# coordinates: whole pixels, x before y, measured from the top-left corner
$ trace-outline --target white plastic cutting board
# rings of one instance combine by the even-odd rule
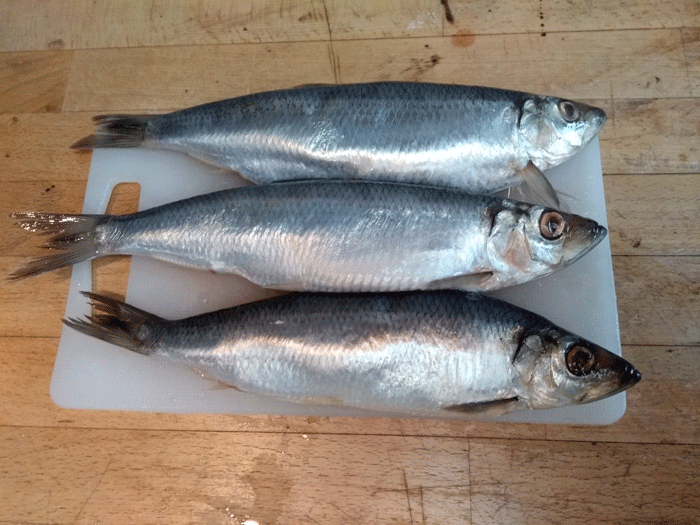
[[[382,414],[339,407],[320,407],[287,403],[226,389],[213,389],[213,383],[180,364],[156,357],[145,357],[89,337],[63,326],[51,384],[51,398],[61,407],[74,408],[189,413],[273,414],[360,416]],[[606,237],[592,252],[569,268],[543,279],[493,294],[545,316],[554,322],[616,353],[621,354],[616,300],[609,242]],[[174,152],[143,150],[104,150],[94,150],[83,209],[83,213],[103,213],[115,186],[125,181],[141,184],[140,210],[195,195],[241,185],[239,178]],[[271,294],[238,277],[180,268],[164,263],[133,257],[126,298],[129,303],[166,318],[179,318],[248,302]],[[546,174],[557,190],[574,198],[565,198],[571,211],[607,225],[599,146],[596,140],[572,160]],[[481,417],[476,419],[550,423],[609,424],[620,418],[625,410],[625,397],[623,393],[592,404],[551,410],[519,412],[496,418]],[[89,306],[79,292],[91,289],[91,266],[90,262],[74,265],[65,317],[81,317],[89,313]]]

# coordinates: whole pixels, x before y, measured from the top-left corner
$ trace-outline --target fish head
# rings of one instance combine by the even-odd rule
[[[522,400],[531,408],[552,408],[560,406],[583,404],[603,399],[628,389],[641,380],[641,374],[631,364],[621,357],[595,344],[556,327],[536,330],[522,337],[514,358],[513,363],[522,381]]]
[[[607,234],[607,229],[593,220],[577,215],[539,206],[530,206],[526,214],[521,219],[532,260],[545,266],[553,271],[568,265],[579,259],[600,243]]]
[[[560,164],[582,149],[598,134],[606,120],[606,114],[602,109],[581,103],[554,97],[533,97],[524,102],[518,130],[530,160],[542,171]]]
[[[505,206],[492,217],[492,225],[488,245],[489,259],[495,271],[503,276],[502,280],[504,284],[516,284],[546,275],[567,266],[580,258],[596,246],[607,235],[607,229],[593,220],[545,207],[517,202],[514,206]]]

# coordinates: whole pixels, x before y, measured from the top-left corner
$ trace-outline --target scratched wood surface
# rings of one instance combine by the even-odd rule
[[[0,273],[6,274],[37,252],[31,238],[12,226],[6,214],[16,210],[80,211],[91,155],[68,150],[69,143],[91,132],[90,116],[102,112],[157,112],[261,90],[310,83],[354,82],[387,79],[483,84],[572,97],[604,107],[609,117],[600,139],[624,355],[642,371],[645,379],[627,394],[628,410],[621,421],[608,427],[481,424],[418,420],[186,415],[64,410],[50,402],[49,385],[68,288],[69,269],[0,288],[0,524],[115,523],[351,523],[578,523],[698,523],[700,513],[700,231],[700,3],[686,0],[609,2],[605,1],[536,0],[491,2],[408,0],[401,3],[330,0],[235,2],[154,1],[147,4],[94,1],[1,1],[0,6],[0,226]],[[96,289],[123,291],[128,259],[97,262]],[[139,188],[120,187],[111,209],[121,213],[134,208]]]

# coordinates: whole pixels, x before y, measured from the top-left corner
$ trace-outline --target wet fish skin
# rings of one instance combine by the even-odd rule
[[[86,293],[99,313],[84,320],[68,319],[66,324],[84,333],[145,355],[159,355],[185,363],[239,390],[299,403],[330,404],[412,415],[458,417],[471,413],[503,413],[516,410],[549,408],[586,403],[613,395],[636,384],[642,375],[624,359],[557,326],[535,314],[496,299],[457,291],[439,291],[386,294],[291,294],[180,320],[168,321],[121,302],[95,294]]]
[[[95,117],[96,133],[75,143],[74,149],[91,149],[101,147],[147,147],[181,151],[208,163],[234,170],[249,180],[259,184],[283,180],[355,178],[433,184],[459,188],[476,193],[491,193],[522,182],[530,163],[542,171],[562,163],[580,150],[597,135],[607,118],[601,109],[564,99],[485,87],[403,82],[379,82],[362,84],[316,86],[260,93],[206,104],[163,115],[107,115]],[[543,177],[537,184],[550,186]]]
[[[608,231],[594,221],[533,205],[451,189],[394,183],[347,181],[300,181],[231,189],[188,199],[124,216],[78,216],[55,214],[17,214],[13,216],[26,230],[52,234],[45,246],[63,251],[31,262],[13,273],[10,279],[20,279],[92,258],[110,255],[132,255],[145,256],[195,268],[238,274],[259,285],[270,288],[312,291],[390,291],[447,288],[483,291],[528,281],[567,266],[598,244]]]

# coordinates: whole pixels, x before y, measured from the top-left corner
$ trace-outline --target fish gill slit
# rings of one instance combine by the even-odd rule
[[[516,337],[517,341],[516,349],[510,362],[514,364],[520,352],[525,340],[529,335],[528,331],[523,327],[519,327],[518,332]]]
[[[516,125],[516,129],[519,130],[521,126],[521,122],[524,112],[524,106],[526,102],[526,100],[524,97],[520,97],[518,101],[516,102],[516,106],[518,110],[517,120]]]

